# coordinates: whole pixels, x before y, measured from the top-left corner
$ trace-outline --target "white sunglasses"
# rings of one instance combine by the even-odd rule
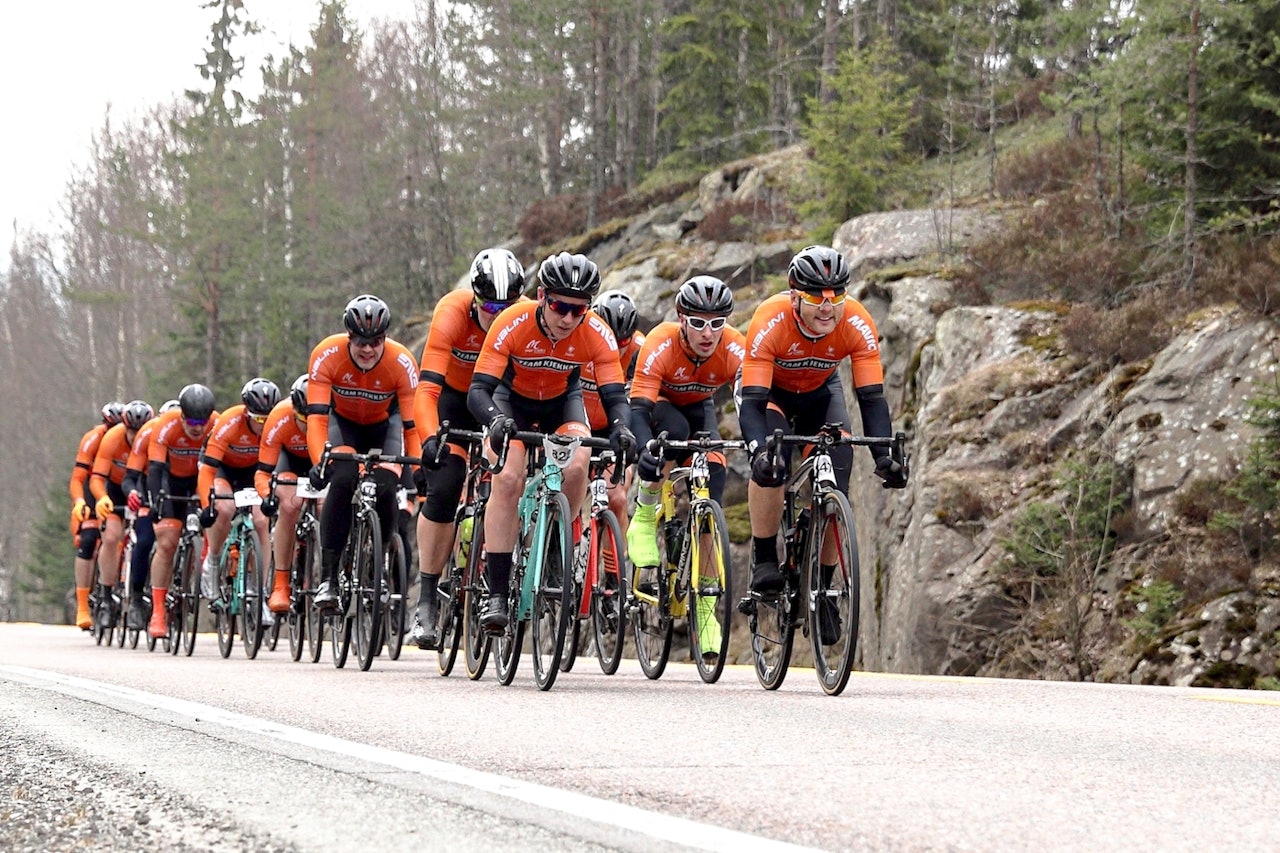
[[[727,322],[727,318],[723,317],[707,318],[692,316],[685,316],[684,319],[690,328],[696,331],[701,331],[705,329],[709,326],[714,332],[723,329]]]

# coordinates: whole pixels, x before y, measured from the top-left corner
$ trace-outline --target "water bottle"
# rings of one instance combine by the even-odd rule
[[[456,559],[456,564],[461,567],[467,565],[473,533],[473,528],[474,516],[468,513],[459,524],[460,535]]]

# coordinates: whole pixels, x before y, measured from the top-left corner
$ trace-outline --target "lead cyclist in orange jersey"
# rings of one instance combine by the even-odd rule
[[[626,378],[626,392],[629,398],[631,385],[640,351],[647,336],[638,330],[639,314],[630,296],[617,289],[601,293],[593,303],[592,310],[608,324],[618,344],[619,360]],[[581,377],[584,403],[592,435],[608,438],[608,417],[598,392],[593,362],[583,365]],[[604,472],[608,487],[609,505],[618,521],[622,534],[626,535],[629,519],[627,500],[633,478],[632,469],[628,468],[620,482],[614,483],[611,468]]]
[[[236,509],[233,498],[210,499],[210,494],[232,495],[237,491],[254,487],[254,477],[259,459],[259,444],[270,412],[280,400],[280,391],[275,382],[257,376],[242,387],[241,404],[230,407],[216,418],[207,444],[200,458],[196,493],[201,503],[200,521],[207,530],[208,551],[202,567],[202,596],[214,603],[220,596],[218,580],[215,576],[217,560],[229,531]],[[259,541],[259,554],[269,554],[269,522],[259,506],[252,509],[253,522]]]
[[[147,493],[148,452],[152,436],[159,421],[158,416],[179,408],[177,399],[170,399],[161,406],[158,415],[145,423],[138,431],[131,448],[122,487],[128,508],[135,513],[134,528],[135,539],[128,579],[130,607],[126,619],[126,628],[139,631],[145,630],[150,616],[144,596],[150,576],[150,565],[155,539],[150,497]]]
[[[442,454],[436,434],[442,421],[457,429],[479,432],[480,426],[467,407],[467,396],[485,336],[497,315],[523,297],[523,267],[513,253],[503,248],[489,248],[478,253],[471,264],[470,290],[452,290],[436,305],[422,354],[420,380],[415,398],[415,421],[423,438],[423,462],[417,487],[426,500],[421,503],[417,523],[417,539],[419,558],[419,599],[410,638],[421,649],[433,648],[438,642],[438,581],[453,541],[455,512],[463,491],[466,474],[467,448],[452,443]]]
[[[469,390],[468,407],[479,423],[488,424],[491,459],[497,456],[517,429],[589,436],[580,383],[582,364],[593,360],[601,398],[609,416],[608,430],[617,458],[629,465],[634,449],[634,439],[628,426],[629,414],[624,375],[618,359],[616,341],[606,322],[588,309],[601,284],[597,265],[582,254],[561,253],[547,258],[539,267],[537,302],[520,303],[502,312],[489,329]],[[525,484],[526,449],[521,442],[511,441],[503,469],[494,476],[484,521],[490,599],[481,622],[486,631],[501,632],[508,623],[507,596],[513,552],[518,528],[517,503]],[[564,474],[564,491],[573,518],[578,518],[586,492],[590,449],[581,446]]]
[[[148,448],[147,492],[155,502],[163,491],[168,497],[195,497],[199,458],[216,416],[213,392],[203,384],[189,384],[178,394],[179,408],[160,416]],[[186,501],[169,499],[153,507],[156,544],[152,566],[152,611],[147,633],[154,638],[165,637],[168,632],[165,598],[173,575],[172,560],[185,520],[195,505]]]
[[[104,435],[97,451],[89,484],[95,500],[95,512],[102,525],[102,547],[100,553],[100,578],[102,586],[109,590],[119,582],[120,559],[123,542],[123,520],[126,507],[126,496],[122,488],[133,443],[141,427],[154,417],[154,409],[143,400],[133,400],[125,406],[121,423],[110,428]],[[108,621],[98,626],[104,629],[115,629],[120,614],[115,610],[117,603],[113,596],[107,595],[108,608],[103,613]]]
[[[327,442],[336,451],[365,452],[378,447],[387,455],[420,456],[421,446],[412,416],[419,369],[411,353],[400,343],[386,337],[392,317],[384,300],[366,293],[351,300],[344,310],[343,322],[347,333],[331,335],[320,342],[311,353],[307,392],[307,439],[312,466],[308,477],[317,490],[332,482],[321,513],[320,526],[322,579],[313,602],[320,610],[331,610],[337,605],[337,577],[338,563],[352,524],[352,500],[358,473],[356,463],[349,461],[334,462],[326,468],[321,459]],[[396,531],[397,518],[396,494],[402,474],[401,465],[382,463],[374,473],[384,543]]]
[[[664,476],[674,460],[665,463],[648,450],[647,443],[654,435],[664,432],[672,439],[684,440],[699,432],[708,432],[714,438],[720,438],[714,396],[720,388],[733,382],[745,356],[745,336],[726,323],[735,306],[732,290],[719,278],[704,275],[693,277],[680,286],[675,299],[678,321],[662,323],[652,330],[642,351],[632,388],[632,425],[641,449],[637,469],[640,480],[635,517],[628,532],[628,552],[636,566],[656,566],[659,561],[655,528],[655,510]],[[726,461],[722,451],[708,453],[710,497],[721,502],[726,478]]]
[[[101,410],[102,422],[81,436],[69,484],[71,502],[70,527],[75,547],[74,578],[77,602],[76,625],[83,630],[88,630],[93,626],[88,602],[100,532],[99,525],[92,508],[93,497],[88,482],[101,439],[108,429],[120,423],[125,405],[117,400],[104,405]]]
[[[273,587],[268,604],[273,613],[287,613],[291,603],[290,574],[296,543],[294,531],[304,503],[296,494],[298,477],[306,476],[311,466],[306,435],[306,398],[308,378],[304,373],[291,386],[289,399],[278,402],[271,411],[263,428],[253,486],[264,500],[259,508],[265,516],[277,518],[273,546],[275,571]],[[275,493],[270,488],[273,473],[276,477]]]
[[[753,456],[748,496],[753,542],[752,591],[773,592],[783,587],[776,547],[789,462],[785,449],[778,449],[783,465],[776,465],[766,439],[777,429],[810,436],[827,423],[837,423],[848,429],[847,405],[837,368],[846,357],[851,360],[853,381],[863,427],[867,436],[892,436],[891,416],[883,392],[883,373],[876,327],[865,307],[845,294],[851,277],[843,256],[828,246],[808,246],[795,255],[789,265],[789,291],[767,299],[755,311],[747,335],[747,352],[742,369],[739,407],[742,436]],[[907,472],[891,458],[887,446],[869,446],[876,472],[886,488],[906,488]],[[839,445],[830,452],[839,489],[847,494],[852,466],[852,446]]]

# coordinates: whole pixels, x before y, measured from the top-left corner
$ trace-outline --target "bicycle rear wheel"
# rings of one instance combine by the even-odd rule
[[[386,592],[387,598],[384,610],[384,629],[388,658],[393,661],[399,659],[406,630],[407,597],[408,577],[403,540],[397,532],[391,536],[387,552],[386,573]]]
[[[243,578],[243,593],[241,614],[242,626],[242,641],[246,657],[251,660],[255,658],[262,644],[264,631],[262,620],[262,614],[265,604],[262,566],[258,548],[256,532],[250,527],[241,542],[239,571]]]
[[[786,582],[783,590],[776,594],[754,595],[747,600],[748,627],[751,633],[751,645],[755,671],[760,684],[767,690],[776,690],[785,679],[792,652],[795,624],[793,610],[796,605],[795,580],[784,571]]]
[[[851,508],[845,495],[834,490],[822,496],[820,507],[813,520],[813,531],[808,559],[808,624],[816,673],[821,687],[827,695],[839,695],[846,686],[851,674],[858,636],[860,583],[858,550]],[[825,550],[828,559],[822,559]]]
[[[353,576],[352,604],[354,611],[353,639],[361,671],[367,671],[381,648],[382,640],[382,592],[384,584],[384,571],[380,524],[376,515],[371,512],[358,517],[356,522],[357,538]]]
[[[594,575],[590,612],[597,658],[604,675],[615,674],[621,661],[626,632],[626,616],[624,588],[621,575],[624,559],[620,526],[614,512],[604,509],[590,521],[591,544],[589,560],[594,561],[594,572],[588,571],[588,576]]]
[[[448,676],[452,672],[461,643],[464,617],[463,603],[465,599],[462,580],[464,569],[458,566],[456,560],[459,533],[455,532],[453,547],[437,586],[439,617],[437,623],[437,632],[440,639],[437,654],[438,669],[441,676]]]
[[[708,684],[716,682],[722,673],[728,650],[732,615],[730,548],[727,524],[721,507],[714,499],[696,502],[690,513],[690,529],[693,535],[687,550],[690,562],[686,576],[690,579],[688,594],[689,634],[691,654],[702,680]]]
[[[183,554],[181,571],[182,583],[179,599],[180,605],[180,618],[175,622],[179,633],[174,639],[175,645],[174,654],[177,654],[176,643],[180,637],[183,651],[186,656],[191,656],[195,648],[201,604],[199,561],[199,554],[193,541],[187,541],[179,553]],[[175,623],[171,622],[171,633]]]
[[[549,690],[554,684],[565,654],[565,642],[571,618],[577,621],[574,594],[572,533],[568,500],[561,492],[549,494],[542,506],[542,526],[546,533],[542,555],[534,556],[534,566],[539,567],[535,579],[532,624],[532,649],[535,680],[541,690]]]
[[[484,560],[484,507],[479,507],[474,517],[472,532],[472,541],[463,580],[463,622],[459,629],[464,636],[465,662],[469,679],[474,680],[481,678],[486,668],[492,648],[492,638],[479,624],[488,596],[488,588]]]

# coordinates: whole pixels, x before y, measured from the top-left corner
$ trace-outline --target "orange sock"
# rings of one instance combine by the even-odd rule
[[[83,630],[89,630],[92,626],[92,619],[89,609],[89,596],[90,592],[89,588],[76,587],[77,606],[76,619],[76,626]]]

